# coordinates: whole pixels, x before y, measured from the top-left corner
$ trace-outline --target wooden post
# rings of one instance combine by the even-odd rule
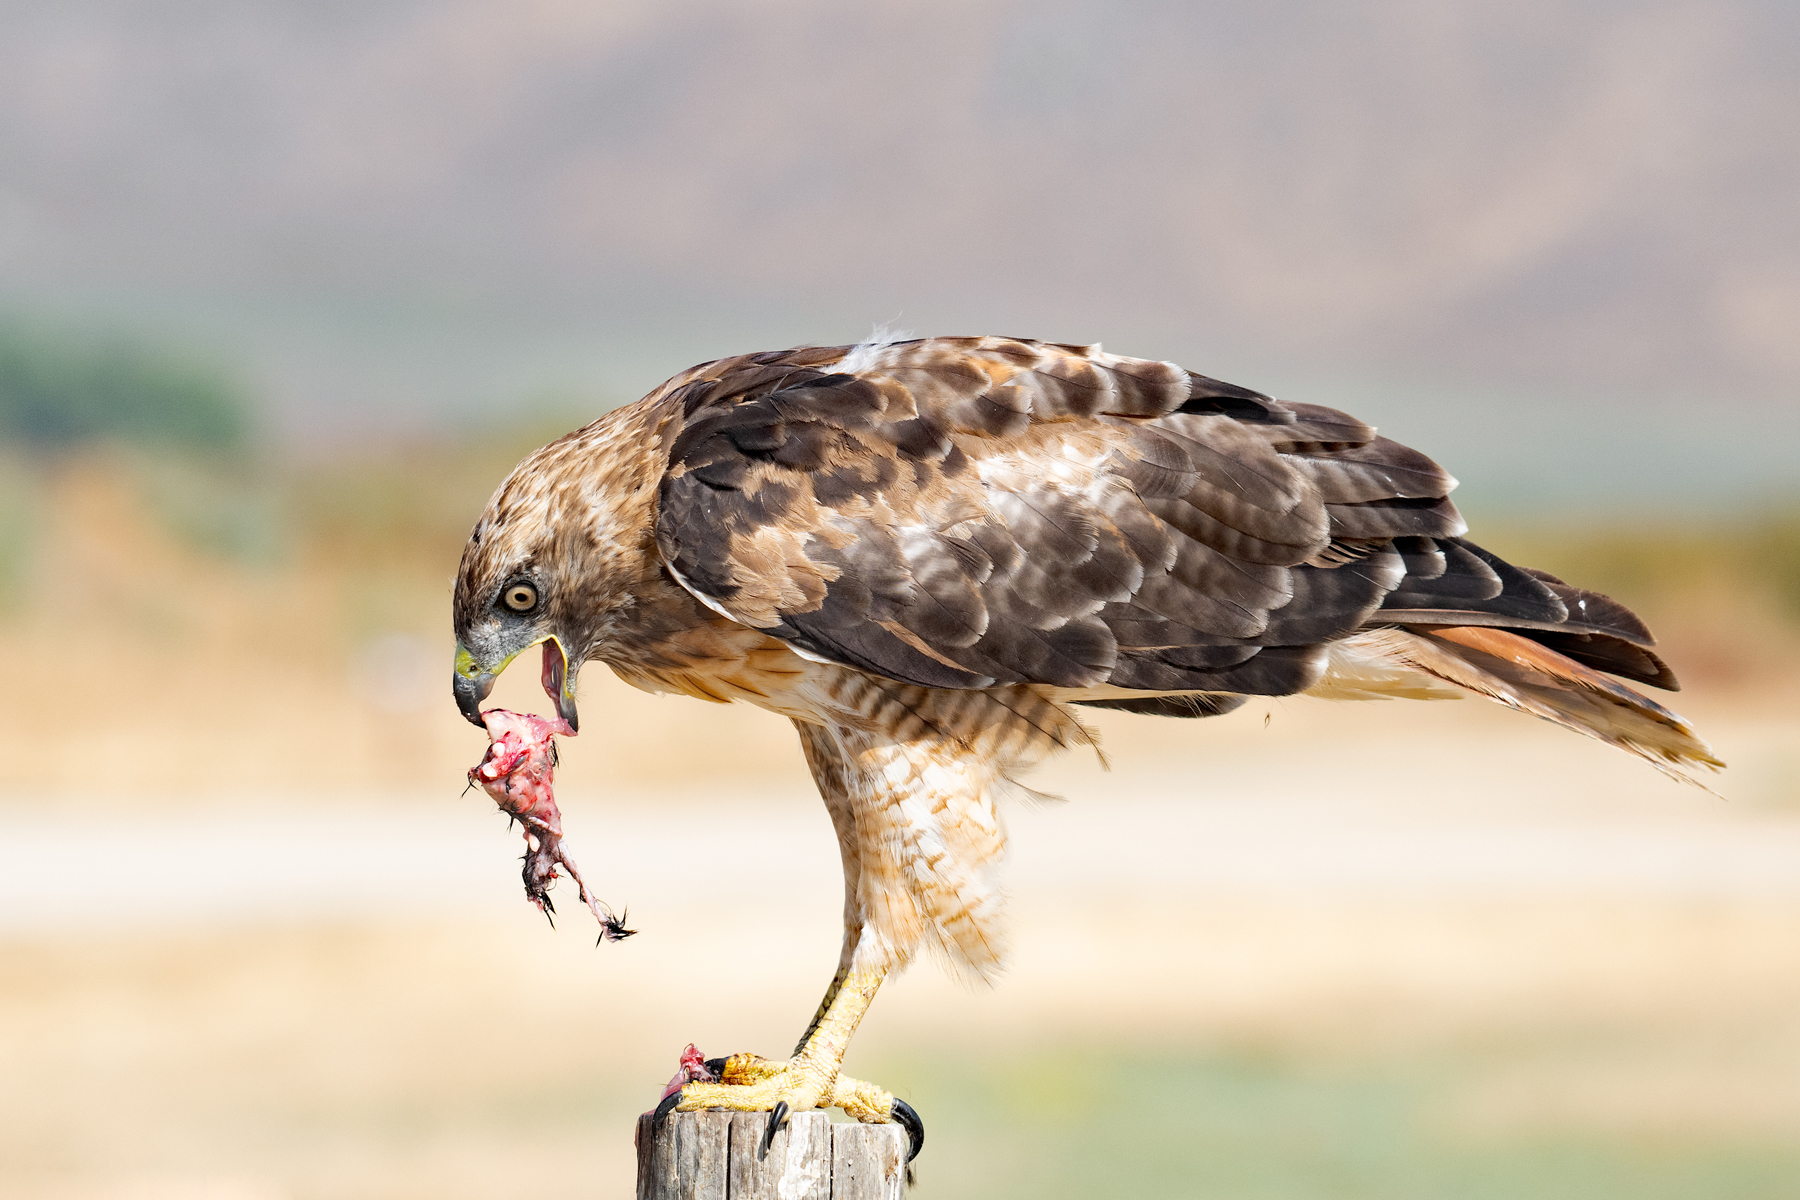
[[[775,1136],[765,1158],[756,1155],[769,1119],[767,1113],[671,1112],[659,1131],[653,1131],[649,1113],[639,1117],[637,1133],[638,1169],[636,1200],[901,1200],[904,1193],[906,1135],[898,1126],[831,1122],[822,1111],[795,1114]]]

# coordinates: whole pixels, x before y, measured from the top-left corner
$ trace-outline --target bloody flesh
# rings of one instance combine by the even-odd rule
[[[492,708],[481,713],[491,741],[483,760],[468,773],[471,783],[481,787],[503,811],[522,825],[526,844],[522,875],[527,896],[548,916],[555,911],[548,893],[560,866],[577,885],[581,898],[601,923],[603,941],[618,941],[634,932],[592,895],[576,866],[563,847],[560,813],[554,800],[553,779],[557,758],[554,737],[573,733],[564,720]]]
[[[717,1083],[720,1077],[707,1063],[704,1057],[695,1044],[690,1043],[682,1054],[677,1071],[659,1097],[659,1101],[678,1091],[689,1082],[700,1082]]]

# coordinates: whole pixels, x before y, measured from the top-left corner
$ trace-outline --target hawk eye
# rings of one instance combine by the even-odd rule
[[[538,593],[536,587],[527,582],[517,582],[507,586],[502,592],[501,599],[506,608],[516,613],[525,613],[534,608],[538,601]]]

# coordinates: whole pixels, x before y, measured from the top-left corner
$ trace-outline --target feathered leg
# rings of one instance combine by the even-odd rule
[[[843,762],[826,732],[802,724],[802,740],[839,836],[845,874],[845,934],[839,965],[821,1003],[791,1057],[785,1062],[739,1053],[715,1064],[718,1082],[690,1082],[666,1098],[659,1112],[715,1108],[736,1111],[770,1111],[771,1117],[763,1148],[791,1112],[835,1106],[864,1123],[900,1122],[910,1140],[909,1160],[923,1145],[923,1127],[916,1113],[884,1088],[841,1074],[841,1065],[853,1035],[889,970],[904,963],[907,955],[896,955],[889,941],[871,930],[863,915],[863,866],[855,803],[848,789]]]
[[[905,967],[923,943],[940,946],[950,962],[981,978],[998,968],[1002,950],[999,927],[1001,895],[995,876],[1006,843],[994,796],[1011,785],[1009,772],[1048,750],[1089,740],[1086,732],[1064,709],[1026,689],[951,694],[883,687],[853,677],[839,698],[843,720],[828,725],[796,720],[803,748],[838,835],[845,877],[844,939],[837,972],[792,1058],[781,1063],[742,1053],[716,1063],[720,1080],[690,1082],[664,1100],[670,1109],[720,1108],[775,1113],[774,1129],[788,1113],[829,1104],[864,1122],[896,1121],[907,1126],[915,1154],[923,1136],[915,1112],[884,1089],[840,1074],[849,1042],[885,976]]]

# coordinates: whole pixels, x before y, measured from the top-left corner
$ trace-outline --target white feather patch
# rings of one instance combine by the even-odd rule
[[[886,351],[894,345],[914,339],[916,335],[911,331],[886,322],[874,326],[869,337],[851,348],[835,366],[836,371],[847,374],[857,374],[886,365]]]

